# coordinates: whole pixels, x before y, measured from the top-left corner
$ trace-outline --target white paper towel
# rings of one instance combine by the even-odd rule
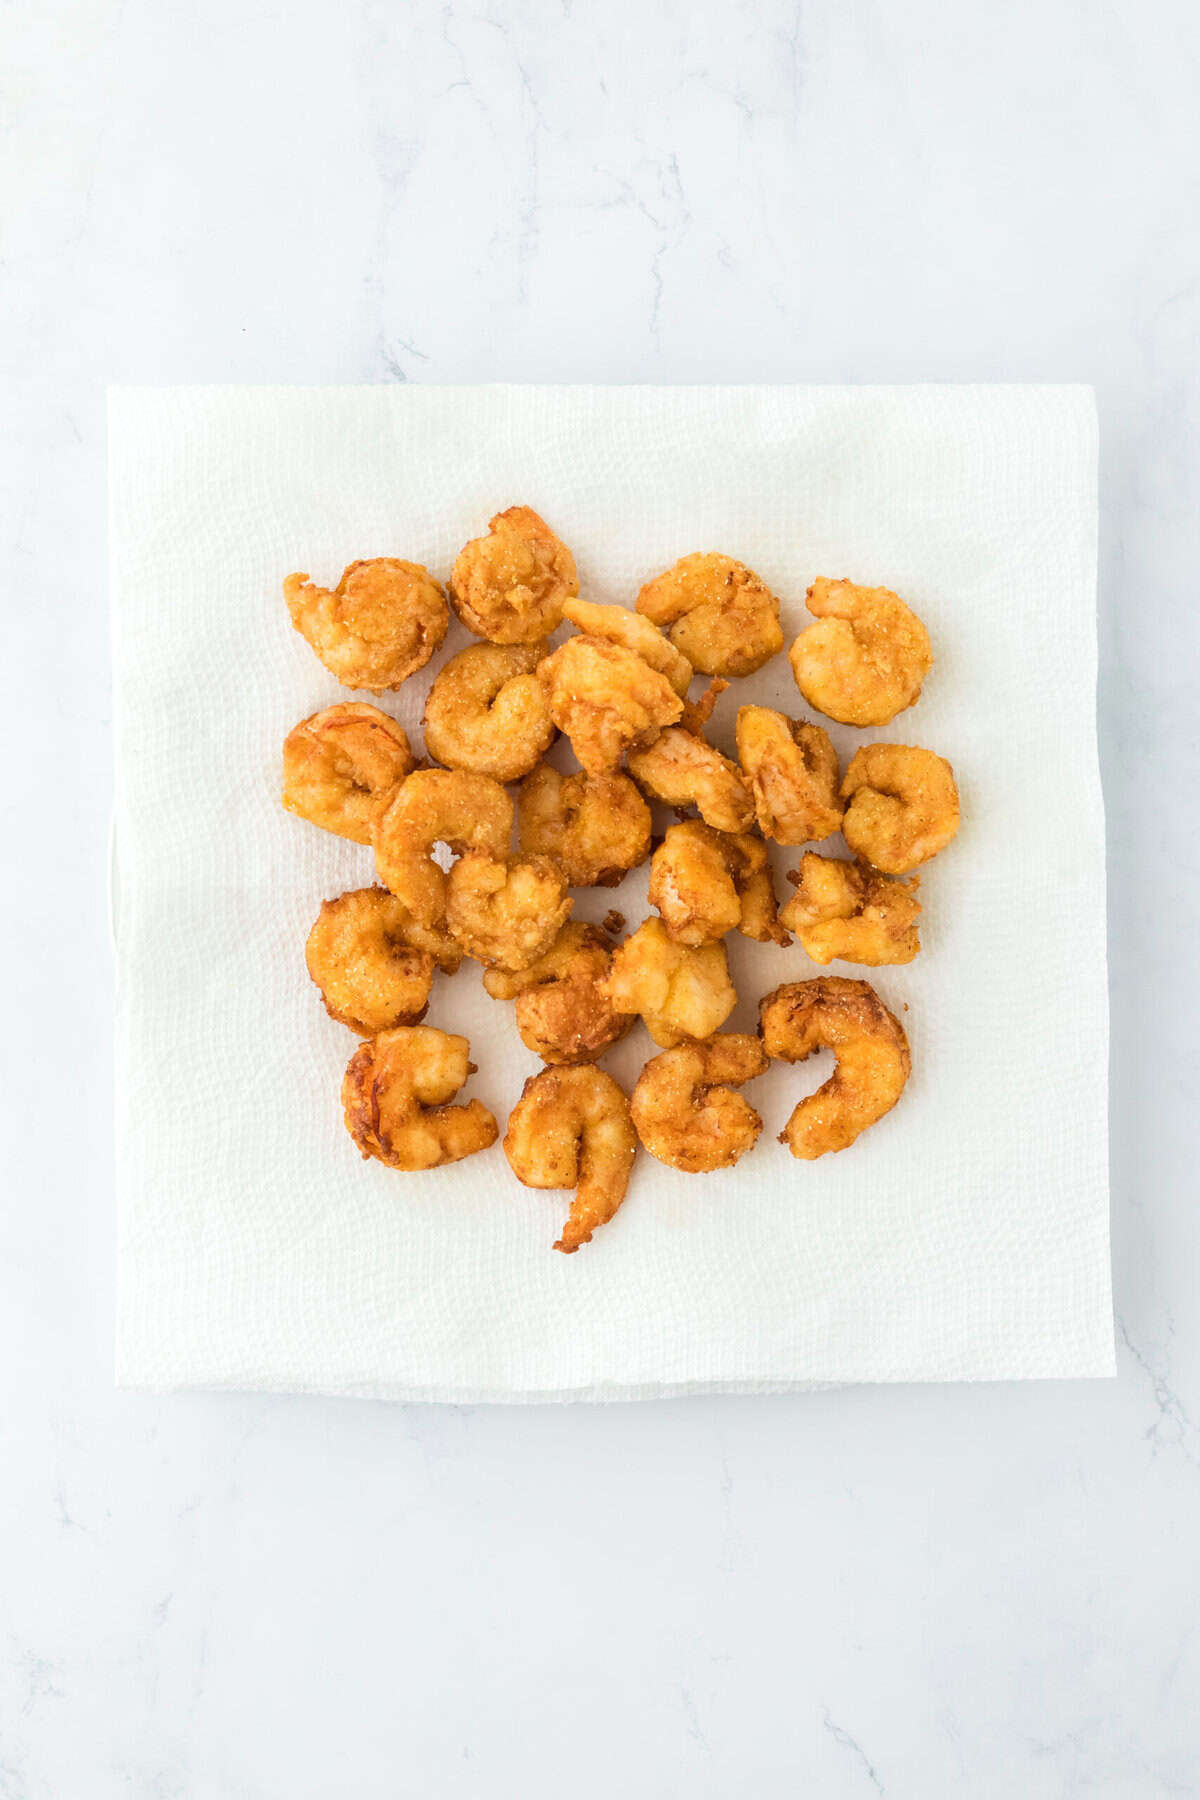
[[[119,1381],[134,1386],[235,1386],[454,1401],[629,1398],[707,1390],[764,1391],[826,1382],[1105,1375],[1113,1369],[1108,1242],[1103,821],[1095,741],[1096,427],[1091,392],[1077,388],[391,388],[118,390],[109,400],[117,709]],[[371,853],[285,814],[278,801],[280,744],[296,720],[345,695],[288,622],[279,582],[297,568],[330,585],[355,557],[408,556],[445,578],[458,548],[513,502],[538,508],[576,553],[585,596],[631,604],[643,579],[690,550],[721,549],[748,561],[783,599],[787,641],[808,623],[803,592],[818,573],[889,585],[911,601],[931,632],[937,660],[920,703],[880,733],[832,728],[841,755],[876,737],[925,744],[953,761],[964,800],[960,837],[922,873],[922,954],[908,968],[828,971],[870,977],[909,1031],[914,1072],[899,1106],[846,1153],[800,1164],[775,1139],[795,1099],[825,1078],[828,1066],[777,1067],[746,1091],[767,1122],[758,1146],[733,1172],[688,1177],[640,1155],[624,1208],[577,1256],[551,1251],[570,1197],[519,1187],[499,1149],[423,1176],[361,1162],[340,1120],[340,1075],[358,1040],[327,1018],[304,969],[303,941],[322,898],[372,880]],[[469,1035],[479,1072],[469,1087],[503,1119],[536,1063],[470,964],[436,983],[427,1022]],[[752,1029],[760,994],[819,972],[803,953],[728,939],[741,1004],[729,1027]],[[729,749],[736,705],[751,698],[805,714],[783,655],[721,701],[712,736]],[[580,892],[576,916],[646,915],[644,869],[621,889]],[[431,668],[380,703],[416,731],[430,677],[466,639],[457,625]],[[627,1087],[653,1049],[640,1026],[606,1061]]]

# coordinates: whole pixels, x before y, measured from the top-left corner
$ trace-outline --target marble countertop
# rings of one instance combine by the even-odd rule
[[[1200,16],[1182,0],[947,8],[940,0],[441,3],[51,0],[5,20],[0,466],[7,600],[4,1150],[6,1203],[0,1211],[0,1795],[5,1800],[353,1800],[647,1797],[1135,1798],[1200,1792],[1198,1580],[1200,1497],[1196,1004],[1197,783],[1200,140],[1195,128]],[[1102,429],[1101,725],[1110,837],[1113,1221],[1120,1374],[1116,1382],[879,1389],[592,1408],[428,1408],[236,1395],[137,1396],[113,1391],[109,955],[103,891],[110,782],[103,413],[106,382],[498,380],[1081,380],[1096,384]]]

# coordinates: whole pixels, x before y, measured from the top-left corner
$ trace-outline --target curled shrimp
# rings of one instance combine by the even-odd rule
[[[322,903],[320,913],[309,934],[305,952],[307,971],[320,990],[328,1015],[364,1036],[421,1020],[428,1003],[436,960],[430,950],[414,946],[408,937],[409,917],[403,903],[380,887],[349,891]]]
[[[501,782],[515,781],[530,773],[555,737],[544,686],[534,671],[547,652],[544,640],[531,645],[478,644],[461,651],[444,665],[431,686],[424,713],[425,744],[431,758],[449,768],[488,775]]]
[[[779,921],[766,848],[761,840],[748,834],[723,834],[700,822],[689,820],[670,827],[650,863],[649,901],[659,912],[670,936],[680,943],[696,946],[719,939],[734,928],[759,941],[790,942]]]
[[[365,1160],[372,1157],[391,1168],[409,1171],[425,1170],[464,1158],[493,1144],[499,1132],[494,1116],[477,1098],[462,1106],[448,1105],[473,1071],[467,1038],[424,1026],[410,1026],[382,1032],[361,1045],[349,1062],[341,1090],[346,1126]]]
[[[562,869],[569,887],[617,885],[629,870],[641,864],[650,853],[652,819],[650,809],[632,780],[621,774],[564,776],[545,763],[532,771],[522,784],[518,800],[519,839],[524,853],[551,855]]]
[[[863,588],[849,581],[818,578],[808,590],[806,603],[816,622],[796,638],[788,654],[795,682],[805,699],[820,712],[840,722],[860,727],[884,725],[917,700],[933,659],[928,633],[920,619],[896,594],[884,588]]]
[[[738,758],[752,795],[757,821],[762,834],[788,846],[825,838],[838,830],[843,813],[838,797],[838,760],[827,732],[818,725],[793,720],[770,708],[750,704],[739,709],[736,726]]]
[[[547,688],[551,718],[568,739],[585,773],[595,776],[616,770],[624,753],[652,744],[664,727],[673,724],[683,713],[684,703],[666,676],[646,663],[641,656],[605,638],[589,635],[572,636],[542,662],[538,671]]]
[[[669,639],[698,671],[717,676],[743,677],[761,668],[783,645],[779,601],[754,572],[732,557],[715,553],[696,553],[681,558],[673,566],[644,585],[637,598],[637,610],[659,626],[670,626]]]
[[[591,1064],[632,1027],[633,1016],[617,1012],[601,987],[611,970],[612,943],[593,925],[572,921],[563,925],[551,947],[525,970],[512,972],[495,968],[484,970],[483,987],[494,999],[514,999],[516,1028],[525,1045],[549,1065]]]
[[[324,709],[297,724],[284,741],[282,804],[287,811],[358,843],[370,843],[373,823],[415,764],[406,733],[394,719],[366,702],[346,702]]]
[[[593,1066],[547,1069],[528,1079],[509,1120],[503,1147],[512,1170],[525,1186],[546,1189],[576,1189],[563,1232],[553,1248],[570,1254],[589,1241],[595,1230],[611,1220],[623,1201],[637,1148],[628,1097],[612,1077]]]
[[[484,964],[510,970],[525,969],[548,951],[572,907],[560,869],[547,857],[499,858],[484,850],[469,850],[453,865],[446,879],[446,926],[465,952]]]
[[[293,623],[329,671],[345,686],[376,692],[399,687],[408,677],[425,665],[443,640],[449,623],[449,610],[442,588],[422,565],[394,558],[375,558],[349,564],[334,591],[311,583],[307,574],[290,574],[283,583],[284,596]]]
[[[450,599],[460,619],[474,634],[498,644],[530,644],[548,636],[561,623],[563,600],[578,593],[578,580],[573,554],[531,507],[512,506],[492,517],[487,535],[468,542],[454,562],[450,584]]]
[[[834,1074],[813,1094],[798,1102],[780,1138],[798,1159],[809,1160],[844,1149],[895,1105],[907,1081],[912,1061],[903,1027],[867,982],[832,976],[781,986],[761,1001],[759,1032],[768,1055],[791,1062],[801,1061],[822,1048],[833,1050],[837,1064]]]
[[[732,1089],[764,1073],[769,1063],[759,1038],[745,1034],[719,1034],[702,1044],[686,1043],[658,1054],[645,1065],[631,1095],[631,1113],[637,1134],[645,1148],[661,1162],[686,1172],[709,1172],[733,1166],[755,1143],[763,1125],[759,1113]]]
[[[879,869],[890,874],[903,874],[928,861],[951,841],[958,829],[960,816],[958,792],[951,763],[934,753],[919,747],[878,743],[859,748],[850,763],[840,792],[850,801],[842,824],[847,847]]]
[[[694,672],[692,664],[664,635],[650,619],[623,606],[603,605],[574,598],[564,602],[563,614],[580,632],[615,644],[637,655],[651,668],[663,675],[681,698],[686,696]]]
[[[716,1032],[736,1006],[738,996],[731,980],[723,944],[714,941],[694,948],[671,939],[661,919],[647,919],[630,937],[614,949],[611,972],[602,987],[617,1012],[640,1014],[653,1041],[663,1048],[673,1047],[686,1039],[706,1040]]]
[[[434,928],[445,918],[446,878],[432,856],[434,844],[443,843],[458,853],[479,848],[502,860],[507,856],[513,820],[513,803],[503,787],[489,776],[459,771],[419,770],[408,776],[377,821],[373,837],[378,878],[404,903],[417,922]]]
[[[628,756],[627,765],[636,782],[654,798],[678,809],[695,806],[704,822],[716,830],[731,833],[745,832],[755,821],[751,796],[737,765],[699,735],[677,726],[663,731],[652,745]]]
[[[797,890],[780,915],[812,960],[824,966],[835,959],[871,966],[906,964],[921,950],[916,922],[922,908],[916,897],[917,877],[908,882],[889,880],[868,866],[806,852],[797,870],[787,873]]]

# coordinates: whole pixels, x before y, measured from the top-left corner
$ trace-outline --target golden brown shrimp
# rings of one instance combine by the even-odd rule
[[[548,1064],[565,1065],[592,1063],[632,1027],[633,1015],[617,1013],[601,987],[611,970],[612,944],[602,932],[590,924],[572,921],[563,926],[550,949],[524,971],[484,970],[483,988],[496,999],[514,999],[517,1030],[526,1046]]]
[[[675,726],[664,731],[650,747],[628,755],[627,768],[641,787],[653,797],[678,809],[695,806],[704,822],[719,831],[733,833],[744,832],[753,824],[754,812],[751,797],[738,766],[699,735]]]
[[[871,966],[906,964],[921,950],[916,921],[922,907],[916,897],[919,877],[906,882],[889,880],[864,863],[857,864],[807,851],[798,869],[787,874],[797,891],[780,916],[813,961],[825,965],[835,959]]]
[[[737,995],[729,976],[724,946],[718,941],[692,948],[672,940],[660,919],[648,919],[624,942],[614,949],[612,969],[602,988],[618,1012],[640,1014],[653,1041],[667,1049],[687,1039],[705,1040],[712,1036],[737,1005]]]
[[[623,1201],[637,1150],[628,1097],[611,1076],[593,1066],[547,1069],[529,1078],[509,1119],[503,1147],[513,1172],[524,1185],[544,1189],[576,1189],[567,1221],[554,1248],[570,1254],[589,1241],[596,1230],[611,1219]]]
[[[463,623],[478,636],[499,644],[530,644],[548,636],[561,622],[563,601],[579,592],[574,556],[538,514],[526,506],[512,506],[492,517],[487,535],[468,542],[454,562],[450,584],[450,600]]]
[[[719,939],[734,928],[759,941],[789,942],[786,931],[780,926],[765,844],[755,836],[719,833],[699,821],[686,821],[669,828],[651,860],[649,902],[658,910],[670,936],[679,943],[696,946]]]
[[[683,1044],[658,1054],[645,1065],[631,1096],[632,1119],[640,1141],[659,1161],[686,1172],[710,1172],[732,1166],[753,1146],[763,1126],[760,1114],[732,1089],[765,1072],[769,1062],[759,1038],[744,1034],[723,1034],[703,1044]]]
[[[435,844],[444,843],[457,853],[481,849],[502,860],[508,853],[514,811],[512,800],[501,785],[489,776],[459,771],[417,770],[405,780],[376,824],[373,836],[377,872],[384,885],[404,903],[417,921],[433,928],[445,918],[445,876],[431,855]]]
[[[652,857],[648,893],[649,902],[657,910],[671,939],[693,947],[720,940],[741,922],[741,903],[722,845],[722,835],[699,821],[689,821],[670,827]]]
[[[518,798],[519,835],[522,852],[552,856],[562,869],[569,887],[617,885],[629,870],[641,864],[650,853],[651,811],[632,780],[620,773],[593,777],[577,774],[565,777],[548,765],[540,765],[523,781]]]
[[[450,618],[444,591],[422,565],[394,558],[377,558],[351,563],[333,591],[312,584],[304,572],[287,576],[282,587],[292,621],[328,670],[345,686],[376,692],[398,688],[408,677],[425,665],[443,640]]]
[[[563,615],[582,633],[617,645],[640,657],[649,667],[664,675],[679,697],[685,698],[694,673],[692,664],[649,619],[623,606],[603,605],[575,598],[564,602]]]
[[[297,724],[284,741],[282,804],[287,811],[358,843],[370,844],[373,823],[415,764],[406,733],[396,721],[369,703],[347,702],[324,709]]]
[[[501,782],[517,781],[531,771],[555,738],[545,688],[534,671],[547,652],[544,639],[532,645],[477,644],[451,657],[435,678],[426,702],[424,718],[425,743],[430,756],[448,768],[486,774]]]
[[[792,720],[774,709],[755,705],[740,707],[736,725],[738,756],[753,798],[758,825],[764,835],[789,846],[825,838],[839,829],[843,812],[837,796],[838,761],[829,736],[821,726]]]
[[[464,1106],[447,1105],[473,1072],[467,1038],[416,1025],[384,1031],[362,1044],[349,1062],[341,1091],[346,1126],[364,1158],[373,1157],[391,1168],[409,1171],[425,1170],[461,1159],[495,1143],[499,1130],[491,1112],[476,1098]]]
[[[603,638],[581,635],[571,637],[540,664],[539,675],[546,685],[552,721],[569,739],[583,770],[593,776],[615,771],[625,753],[653,743],[662,729],[682,716],[683,702],[665,675],[651,668],[639,655]]]
[[[414,918],[403,902],[382,887],[351,890],[336,900],[323,903],[323,909],[335,909],[337,934],[326,937],[317,935],[321,919],[313,929],[321,967],[327,971],[333,967],[335,960],[354,957],[353,935],[360,924],[366,932],[373,912],[375,922],[385,931],[389,941],[397,945],[398,960],[400,947],[425,954],[436,968],[447,974],[454,974],[461,966],[465,952],[450,934],[443,920],[430,927]],[[355,908],[347,907],[344,917],[339,916],[342,901],[360,902]],[[310,972],[319,986],[326,984],[310,963]],[[370,956],[370,946],[363,942],[364,956]],[[363,1034],[386,1028],[377,1024]],[[364,896],[372,901],[369,909]]]
[[[958,793],[951,764],[931,751],[917,747],[877,742],[859,749],[850,762],[840,792],[850,801],[842,824],[847,847],[879,869],[890,874],[903,874],[928,861],[951,841],[958,830],[960,814]]]
[[[867,982],[831,976],[781,986],[761,1001],[759,1032],[768,1055],[794,1063],[825,1047],[835,1052],[836,1071],[818,1090],[798,1103],[780,1137],[798,1159],[809,1160],[850,1147],[859,1134],[889,1111],[901,1096],[912,1063],[903,1027]]]
[[[380,887],[348,891],[324,903],[306,941],[306,967],[321,994],[329,1016],[364,1036],[419,1021],[427,1008],[435,963],[430,951],[414,947],[407,939],[408,915],[403,903]]]
[[[526,969],[550,948],[573,903],[566,895],[566,885],[558,866],[547,857],[498,858],[485,850],[469,850],[452,867],[446,879],[446,925],[453,936],[467,953],[482,963],[511,970]]]
[[[637,610],[659,626],[670,626],[670,640],[698,671],[716,676],[745,676],[759,669],[782,648],[783,638],[779,620],[779,601],[755,573],[734,558],[715,553],[696,553],[681,558],[673,566],[644,585],[637,598]]]
[[[895,594],[884,588],[863,588],[849,581],[820,578],[809,587],[806,604],[817,621],[796,638],[788,654],[796,684],[805,699],[820,712],[840,722],[860,727],[884,725],[917,700],[933,659],[928,633],[918,616]]]

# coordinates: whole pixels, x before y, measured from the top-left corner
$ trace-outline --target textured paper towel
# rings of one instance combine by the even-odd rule
[[[1103,821],[1094,738],[1096,435],[1091,393],[1077,388],[804,389],[393,388],[117,391],[110,406],[117,724],[119,1380],[134,1386],[224,1385],[451,1400],[636,1397],[700,1390],[766,1390],[824,1382],[1109,1374],[1112,1364],[1108,1247]],[[551,1252],[569,1197],[520,1188],[499,1149],[429,1175],[400,1175],[360,1161],[340,1121],[339,1078],[357,1039],[327,1019],[304,970],[303,941],[322,898],[372,879],[370,853],[284,814],[278,802],[280,743],[293,722],[344,695],[288,623],[279,581],[295,568],[331,584],[354,557],[400,554],[440,575],[494,510],[517,501],[540,509],[576,552],[585,595],[629,604],[642,580],[689,550],[719,548],[747,560],[782,597],[787,640],[805,625],[804,589],[821,572],[886,584],[913,600],[938,656],[921,702],[881,733],[832,728],[842,756],[875,736],[928,745],[954,762],[965,803],[959,839],[923,873],[922,955],[910,967],[869,972],[910,1033],[914,1072],[900,1106],[846,1154],[799,1164],[774,1140],[795,1100],[828,1070],[777,1066],[748,1092],[767,1122],[758,1147],[734,1172],[686,1177],[641,1156],[623,1211],[576,1257]],[[468,1034],[480,1072],[470,1087],[503,1119],[535,1063],[470,964],[436,983],[428,1022]],[[728,940],[742,1002],[730,1028],[751,1028],[762,991],[818,972],[803,953]],[[723,699],[712,733],[728,749],[736,704],[750,697],[802,712],[784,656]],[[417,728],[429,677],[466,639],[457,626],[431,668],[380,703]],[[651,1049],[640,1026],[607,1062],[627,1085]],[[643,870],[615,900],[635,924],[645,913]],[[577,916],[601,917],[615,895],[599,889],[577,895]]]

